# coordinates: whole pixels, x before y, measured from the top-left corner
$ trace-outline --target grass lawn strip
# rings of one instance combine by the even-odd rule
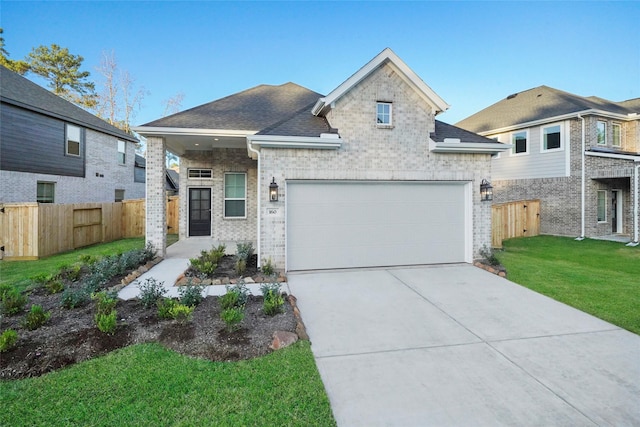
[[[335,422],[308,343],[302,340],[293,346],[254,360],[230,363],[199,360],[180,355],[157,344],[134,345],[61,371],[30,379],[0,382],[3,409],[0,413],[0,425],[24,426],[74,425],[95,426],[132,425],[147,426],[170,425],[298,425],[333,426]]]
[[[635,333],[640,334],[640,284],[640,248],[627,247],[615,242],[588,240],[580,242],[570,238],[547,236],[530,238],[512,239],[504,242],[505,252],[498,253],[498,257],[507,270],[509,279],[522,285]]]

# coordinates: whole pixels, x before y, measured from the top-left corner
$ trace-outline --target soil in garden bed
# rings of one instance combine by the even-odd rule
[[[246,305],[245,315],[239,330],[230,333],[225,330],[225,324],[220,318],[220,308],[217,297],[206,297],[195,309],[191,323],[181,324],[174,320],[158,319],[156,307],[145,309],[138,300],[118,301],[116,308],[118,316],[118,328],[112,336],[99,331],[95,325],[95,301],[77,309],[65,309],[60,306],[60,294],[50,295],[40,288],[31,293],[25,312],[15,316],[0,318],[0,332],[10,328],[17,331],[19,337],[16,347],[6,353],[0,353],[0,379],[15,379],[36,376],[102,355],[116,349],[137,343],[158,342],[166,347],[186,355],[217,361],[232,361],[253,358],[269,353],[273,333],[278,330],[296,332],[296,322],[291,305],[285,301],[285,312],[271,317],[262,312],[262,296],[250,296]],[[38,304],[51,313],[51,319],[41,328],[30,331],[21,326],[26,312],[32,304]]]

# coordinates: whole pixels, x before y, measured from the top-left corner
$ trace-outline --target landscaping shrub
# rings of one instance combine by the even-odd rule
[[[244,318],[244,305],[239,307],[235,307],[224,309],[221,313],[221,319],[225,322],[228,332],[232,332],[238,329],[240,323]]]
[[[196,307],[190,307],[183,304],[177,304],[173,305],[169,311],[171,318],[176,320],[180,323],[186,323],[191,321],[193,317],[193,312]]]
[[[490,265],[495,266],[499,266],[500,262],[496,256],[494,250],[486,245],[484,245],[479,251],[479,253]]]
[[[263,283],[260,288],[262,292],[264,298],[263,305],[263,309],[266,314],[271,316],[275,315],[284,311],[284,299],[282,296],[279,283]]]
[[[0,352],[4,352],[8,351],[13,348],[16,344],[18,339],[18,335],[16,331],[12,329],[6,329],[0,336]]]
[[[187,306],[194,307],[198,305],[203,299],[202,292],[204,289],[204,285],[194,285],[189,281],[188,285],[179,287],[178,292],[180,296],[180,303]]]
[[[139,285],[140,292],[139,295],[139,299],[142,304],[145,308],[150,308],[157,305],[158,300],[164,296],[167,292],[164,287],[164,282],[159,282],[152,277],[146,279],[143,283]]]
[[[264,274],[268,276],[271,276],[275,274],[275,267],[273,266],[271,258],[268,258],[270,259],[264,261],[262,266],[261,269]]]
[[[158,313],[158,317],[162,319],[168,319],[173,318],[171,311],[177,304],[178,306],[178,301],[171,298],[162,298],[157,301]]]
[[[78,263],[69,266],[65,266],[61,267],[60,272],[60,276],[72,282],[78,281],[81,275],[82,271],[82,265]]]
[[[2,283],[1,285],[0,283],[0,301],[3,299],[5,294],[15,289],[12,285],[6,283]]]
[[[117,302],[117,296],[115,293],[104,291],[93,294],[91,298],[96,301],[97,314],[109,314],[115,309]]]
[[[62,292],[64,289],[64,284],[60,278],[56,276],[56,277],[46,282],[45,287],[50,294],[56,294]]]
[[[246,267],[247,263],[245,259],[238,258],[236,261],[235,270],[238,275],[241,276],[246,272]]]
[[[219,298],[219,300],[221,307],[223,310],[239,306],[238,301],[238,294],[233,292],[228,292]]]
[[[210,276],[214,273],[217,268],[217,264],[209,260],[205,260],[201,258],[190,258],[190,267],[201,275]]]
[[[235,301],[234,305],[222,308],[229,308],[233,306],[243,306],[245,305],[249,295],[249,291],[244,281],[241,278],[236,285],[226,285],[226,289],[227,293],[222,297],[221,302],[223,298],[228,298]],[[225,297],[230,293],[235,295],[232,297]]]
[[[115,333],[117,326],[117,314],[116,310],[112,310],[109,314],[102,313],[98,313],[95,317],[96,324],[99,330],[104,333],[112,335]]]
[[[248,261],[251,257],[253,255],[254,249],[251,242],[247,242],[249,243],[238,243],[237,245],[236,254],[239,259],[244,259],[242,260]]]
[[[4,290],[3,289],[1,301],[2,305],[2,312],[6,315],[11,316],[22,312],[27,302],[27,297],[15,288],[11,287]]]
[[[48,312],[45,312],[42,306],[38,305],[32,305],[30,310],[27,314],[23,322],[24,327],[29,330],[33,330],[37,329],[45,324],[49,319],[52,313]]]
[[[84,254],[80,254],[78,258],[81,263],[90,266],[96,263],[100,258],[100,257],[96,255]]]
[[[89,293],[84,289],[66,289],[61,296],[61,306],[67,309],[71,309],[81,307],[85,305],[89,302]]]

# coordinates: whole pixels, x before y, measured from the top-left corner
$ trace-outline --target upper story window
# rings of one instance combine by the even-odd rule
[[[512,134],[512,140],[511,142],[513,146],[512,151],[512,155],[524,154],[528,154],[528,131],[521,131]]]
[[[607,141],[607,123],[603,121],[597,121],[597,144],[600,145],[606,145]]]
[[[55,203],[55,182],[37,182],[37,203]]]
[[[126,145],[125,141],[118,140],[118,162],[121,166],[122,165],[126,164]]]
[[[80,156],[81,138],[81,128],[68,124],[66,125],[65,146],[65,154],[71,156]]]
[[[377,110],[376,121],[377,125],[382,126],[392,126],[392,103],[386,102],[377,102]]]
[[[224,178],[224,218],[246,218],[246,173],[225,173]]]
[[[561,127],[558,123],[558,125],[547,126],[542,128],[542,150],[544,151],[560,149],[562,148]]]
[[[621,147],[621,142],[622,137],[621,126],[620,124],[615,123],[613,124],[612,125],[612,145],[615,147]]]
[[[212,178],[212,169],[188,169],[188,178],[198,178],[202,179],[207,178]]]

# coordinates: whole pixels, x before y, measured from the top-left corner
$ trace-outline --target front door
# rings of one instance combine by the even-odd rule
[[[620,190],[612,190],[612,204],[611,208],[612,214],[612,233],[614,234],[622,232],[622,201],[620,195]]]
[[[189,236],[211,236],[211,188],[189,188]]]

